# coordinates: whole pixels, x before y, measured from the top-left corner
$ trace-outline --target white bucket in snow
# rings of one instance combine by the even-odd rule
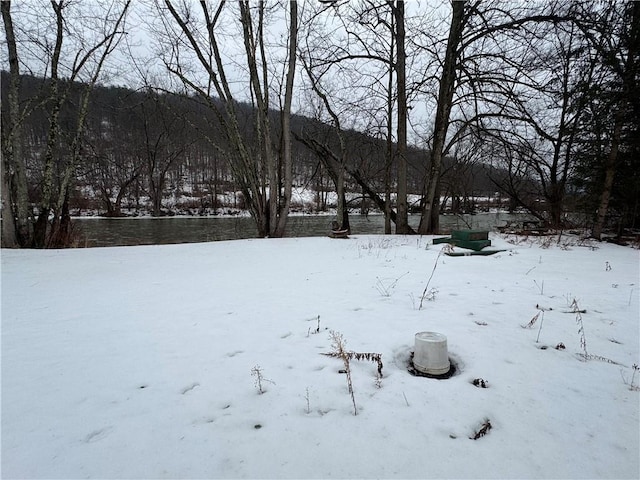
[[[448,354],[447,340],[446,336],[435,332],[420,332],[415,335],[415,348],[413,360],[414,367],[420,372],[431,375],[443,375],[448,373],[450,369],[450,364]]]

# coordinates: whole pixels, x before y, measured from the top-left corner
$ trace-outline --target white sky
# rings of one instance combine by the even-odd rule
[[[407,2],[407,75],[409,87],[424,78],[428,78],[420,92],[410,97],[410,142],[420,144],[430,135],[440,66],[434,54],[441,52],[448,28],[450,5],[447,0]],[[176,79],[169,74],[159,58],[166,44],[166,31],[176,25],[165,11],[165,23],[158,17],[156,0],[134,1],[127,22],[126,35],[104,70],[101,82],[138,88],[148,82],[172,89],[180,87]],[[349,72],[341,72],[335,67],[322,79],[322,87],[328,92],[343,116],[343,126],[360,129],[373,125],[384,125],[384,114],[386,79],[380,74],[380,95],[372,95],[370,88],[371,76],[385,69],[378,62],[348,62]],[[14,22],[18,37],[19,54],[23,62],[23,73],[49,76],[48,61],[55,31],[50,3],[45,0],[25,0],[12,2]],[[237,4],[229,1],[220,23],[222,52],[232,88],[240,101],[250,99]],[[88,38],[88,46],[105,17],[105,3],[92,0],[71,3],[66,29],[71,35],[65,36],[62,77],[67,75],[79,46],[78,38]],[[314,28],[324,28],[327,42],[321,34],[315,40],[314,53],[346,37],[341,18],[349,15],[353,3],[341,4],[338,17],[333,7],[324,7],[314,0],[299,2],[300,30],[299,47],[303,49],[307,36],[305,28],[313,12],[323,8],[325,12],[314,18]],[[268,56],[277,60],[269,62],[272,106],[278,106],[277,93],[284,76],[283,59],[286,54],[286,29],[288,18],[288,3],[272,1],[267,30]],[[313,115],[318,101],[304,88],[308,81],[298,62],[293,110],[297,113]],[[181,47],[181,60],[193,67],[192,79],[204,78],[201,67],[197,65],[189,51]],[[190,1],[195,13],[191,21],[202,29],[199,2]],[[363,37],[368,33],[355,22],[348,27]],[[3,44],[0,58],[6,69],[6,49]],[[380,45],[379,39],[364,40],[373,48]],[[431,52],[413,53],[424,46]],[[350,48],[356,44],[353,35],[350,39]],[[86,74],[78,76],[80,80],[87,78]]]

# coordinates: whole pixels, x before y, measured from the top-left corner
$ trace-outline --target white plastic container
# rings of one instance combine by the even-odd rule
[[[413,361],[415,369],[423,373],[430,375],[443,375],[448,373],[450,369],[450,364],[448,354],[447,340],[446,336],[435,332],[420,332],[415,334],[415,347]]]

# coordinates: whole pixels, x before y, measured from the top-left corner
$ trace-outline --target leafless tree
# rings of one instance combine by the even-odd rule
[[[188,134],[186,122],[179,106],[168,102],[164,95],[159,95],[153,91],[149,91],[144,101],[137,109],[136,115],[142,128],[142,134],[137,143],[138,154],[143,160],[147,177],[147,190],[152,203],[152,215],[156,217],[162,215],[162,201],[166,186],[169,170],[175,167],[184,157],[193,141]]]
[[[289,1],[288,52],[284,65],[287,71],[282,112],[282,149],[274,147],[274,129],[270,117],[271,102],[270,69],[275,67],[268,57],[265,28],[267,5],[262,1],[254,5],[247,1],[238,1],[238,10],[232,11],[224,0],[213,9],[205,2],[200,2],[200,12],[195,12],[190,3],[176,4],[168,0],[156,5],[162,21],[162,36],[167,48],[163,53],[163,61],[168,70],[176,76],[189,91],[195,92],[215,114],[225,138],[226,146],[214,141],[214,145],[230,157],[230,166],[256,224],[259,236],[279,237],[284,234],[291,201],[292,171],[289,125],[295,69],[297,33],[297,2]],[[223,56],[220,41],[224,22],[239,17],[244,63],[240,72],[232,73],[230,63]],[[248,79],[248,93],[255,107],[255,115],[252,138],[247,138],[240,126],[241,117],[238,106],[238,94],[233,92],[233,75],[246,75]]]
[[[440,182],[445,144],[456,83],[456,75],[460,55],[459,47],[463,39],[463,31],[465,24],[465,1],[452,1],[452,9],[451,22],[439,85],[437,106],[435,116],[433,140],[430,156],[430,168],[428,181],[425,187],[425,195],[422,201],[423,205],[418,233],[422,234],[434,233],[439,229],[440,199]]]
[[[345,178],[348,160],[348,154],[345,137],[339,116],[333,108],[328,95],[321,84],[323,75],[316,76],[314,72],[314,66],[310,63],[311,59],[302,55],[301,58],[304,69],[308,77],[312,92],[320,99],[323,108],[331,118],[331,130],[322,135],[317,132],[302,132],[297,138],[315,153],[324,166],[333,182],[337,196],[337,220],[338,230],[350,231],[345,191]],[[338,143],[335,149],[332,143]],[[307,44],[307,53],[309,48]]]
[[[577,3],[577,25],[586,37],[588,45],[595,53],[595,58],[612,94],[598,99],[598,103],[606,105],[612,119],[612,123],[605,153],[601,152],[600,159],[605,173],[592,234],[593,238],[600,239],[605,225],[617,169],[618,157],[622,144],[623,132],[629,129],[636,138],[636,148],[639,132],[637,123],[640,118],[640,104],[638,83],[640,54],[640,4],[636,2],[628,2],[624,4],[614,1],[608,1],[597,5]],[[603,115],[603,111],[593,113]]]
[[[122,215],[121,206],[131,192],[131,188],[140,178],[145,168],[138,139],[138,134],[141,125],[134,110],[140,105],[131,105],[127,102],[138,96],[125,94],[126,89],[109,89],[108,100],[98,108],[94,105],[90,112],[87,124],[84,144],[86,160],[78,171],[79,181],[93,188],[106,211],[106,215],[117,217]]]
[[[380,195],[381,191],[374,187],[375,179],[368,178],[342,153],[337,156],[342,158],[340,168],[352,172],[351,177],[385,214],[385,232],[391,233],[390,220],[396,223],[396,233],[409,233],[407,197],[407,163],[406,159],[408,102],[406,73],[405,28],[405,1],[363,1],[359,2],[334,2],[310,12],[305,23],[305,42],[301,51],[312,86],[319,95],[332,125],[343,130],[353,127],[375,134],[383,130],[387,144],[387,159],[384,174],[384,199]],[[391,207],[392,168],[396,165],[396,212]],[[323,93],[318,92],[320,83]]]
[[[527,57],[518,58],[512,53],[526,51],[527,43],[535,36],[537,25],[553,25],[570,19],[555,11],[555,4],[510,5],[506,8],[502,2],[468,2],[453,0],[452,5],[449,29],[438,78],[438,91],[429,156],[429,170],[425,183],[419,232],[424,234],[437,232],[439,228],[440,196],[440,183],[444,158],[456,143],[471,133],[471,127],[483,128],[487,118],[518,118],[522,116],[511,104],[520,102],[520,85]]]
[[[69,189],[74,177],[75,169],[81,155],[82,141],[91,91],[99,79],[108,56],[113,52],[124,33],[122,29],[130,2],[117,2],[89,7],[66,0],[53,0],[48,7],[44,4],[33,5],[34,16],[30,17],[23,11],[19,16],[24,43],[25,58],[21,58],[15,33],[13,16],[8,2],[2,6],[3,20],[10,28],[6,29],[7,43],[11,60],[12,92],[19,80],[14,80],[14,75],[19,75],[18,65],[35,63],[42,67],[41,74],[48,73],[47,86],[48,90],[43,99],[49,116],[48,139],[43,158],[42,170],[43,174],[38,204],[38,215],[31,238],[31,228],[26,226],[29,199],[22,193],[21,171],[23,166],[19,151],[15,149],[16,142],[20,142],[20,124],[24,119],[24,109],[21,113],[15,109],[15,102],[9,113],[12,136],[10,160],[11,167],[16,169],[16,183],[10,192],[15,194],[13,201],[21,244],[34,247],[55,246],[63,244],[70,227],[68,208]],[[70,98],[75,81],[82,81],[84,85],[78,97],[74,130],[68,138],[61,139],[60,113],[63,106]],[[62,168],[56,173],[54,167],[60,157],[64,158]],[[46,23],[49,19],[52,23],[53,36],[49,38],[49,33]]]
[[[485,148],[491,148],[491,142],[501,143],[497,150],[493,149],[493,160],[502,159],[502,165],[510,171],[509,182],[503,185],[508,194],[529,211],[554,228],[560,228],[564,222],[564,206],[567,187],[574,167],[576,138],[581,128],[581,117],[587,104],[584,88],[593,82],[594,64],[592,58],[584,48],[584,40],[573,22],[548,23],[538,32],[539,40],[534,44],[529,44],[529,54],[523,55],[519,85],[512,84],[511,90],[499,92],[503,103],[509,102],[509,108],[481,113],[476,118],[483,122],[478,132],[485,140]],[[536,195],[527,195],[525,190],[513,188],[526,178],[535,189]],[[523,177],[520,181],[516,180],[518,176]]]
[[[19,101],[20,79],[21,75],[16,36],[13,25],[10,0],[0,3],[4,26],[10,75],[8,99],[6,110],[7,114],[2,119],[2,154],[3,158],[1,162],[2,188],[2,246],[7,247],[25,246],[31,242],[33,229],[28,204],[27,182],[25,161],[22,155],[22,128],[28,109],[21,109]]]

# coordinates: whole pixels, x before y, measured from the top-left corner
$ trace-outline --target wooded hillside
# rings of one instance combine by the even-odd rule
[[[187,214],[206,215],[234,212],[244,207],[239,187],[234,181],[227,156],[217,145],[224,145],[224,139],[214,116],[193,97],[157,92],[151,89],[136,91],[123,87],[95,86],[92,92],[80,159],[76,168],[68,206],[74,215],[98,214],[107,216]],[[446,161],[443,177],[444,196],[449,206],[446,210],[458,213],[473,212],[478,206],[473,199],[495,196],[497,188],[488,174],[490,166],[449,157]],[[325,211],[336,204],[327,204],[326,193],[335,190],[317,153],[300,140],[293,143],[293,163],[294,185],[298,188],[317,192],[315,205],[293,205],[293,211]],[[351,169],[379,195],[384,191],[383,176],[386,160],[386,146],[383,140],[352,130],[345,133]],[[35,109],[26,119],[23,149],[27,163],[29,190],[36,206],[39,202],[38,187],[44,174],[41,159],[47,146],[49,115],[45,107]],[[338,141],[331,126],[300,115],[292,115],[291,128],[298,138],[312,138],[331,149],[338,149]],[[409,193],[419,197],[421,177],[425,176],[427,151],[410,146],[407,156],[409,165]],[[70,98],[61,111],[61,145],[70,140],[74,132],[75,109],[83,84],[72,84]],[[21,76],[21,102],[43,102],[49,89],[48,80],[31,76]],[[361,200],[351,202],[350,208],[359,209],[365,195],[356,180],[348,176],[346,189]],[[249,104],[238,104],[243,116],[242,126],[251,136],[253,112]],[[2,72],[2,96],[7,98],[8,72]],[[65,153],[63,149],[57,157],[56,170],[62,171]],[[368,208],[376,210],[375,204],[368,199]],[[498,179],[501,173],[493,171],[491,176]],[[272,142],[277,145],[279,132]],[[276,120],[277,111],[270,114]]]

